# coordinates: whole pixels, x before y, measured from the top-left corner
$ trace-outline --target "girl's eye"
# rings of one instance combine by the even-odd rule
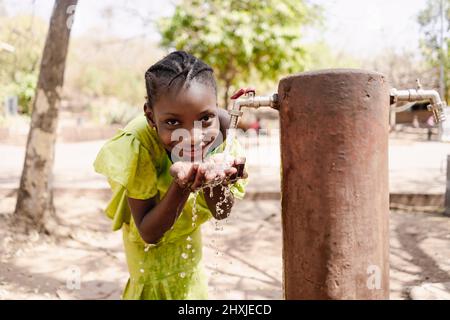
[[[170,119],[166,121],[166,125],[167,124],[171,126],[176,126],[180,124],[178,120]]]
[[[213,117],[214,119],[214,115],[212,114],[208,115],[206,115],[203,117],[201,119],[202,122],[209,122]]]

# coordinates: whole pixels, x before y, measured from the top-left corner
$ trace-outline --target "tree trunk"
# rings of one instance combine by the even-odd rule
[[[42,58],[39,77],[34,100],[30,128],[27,141],[26,152],[15,211],[15,222],[25,228],[25,233],[34,230],[49,233],[55,224],[55,218],[52,187],[54,155],[59,105],[61,96],[67,54],[71,28],[75,11],[77,0],[56,0],[54,6]]]

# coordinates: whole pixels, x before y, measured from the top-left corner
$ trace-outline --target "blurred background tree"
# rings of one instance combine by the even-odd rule
[[[40,61],[48,25],[45,21],[38,17],[24,15],[20,16],[8,17],[4,15],[0,15],[0,42],[10,50],[0,48],[0,88],[0,101],[4,100],[6,96],[16,95],[18,97],[19,111],[26,114],[31,114],[31,106],[37,82]]]
[[[423,34],[422,57],[416,48],[410,47],[408,53],[385,49],[377,56],[367,56],[346,50],[346,40],[340,40],[340,45],[333,44],[325,37],[329,15],[325,10],[327,6],[322,1],[300,0],[264,0],[260,1],[212,0],[175,0],[165,12],[168,17],[160,19],[163,14],[154,12],[152,6],[136,2],[108,0],[99,7],[94,23],[83,32],[75,33],[68,53],[63,98],[63,109],[81,118],[91,120],[97,124],[124,124],[141,111],[145,95],[143,75],[147,68],[172,50],[179,49],[190,51],[214,67],[219,83],[220,106],[226,106],[231,92],[241,86],[254,85],[260,94],[275,92],[279,79],[288,73],[328,68],[365,68],[377,70],[386,74],[395,86],[414,85],[416,77],[420,77],[424,86],[438,87],[438,70],[439,0],[428,0],[428,5],[420,15]],[[15,48],[14,54],[0,48],[0,104],[6,96],[18,96],[20,111],[29,116],[37,79],[37,70],[48,24],[40,16],[34,1],[29,0],[31,13],[15,12],[9,7],[3,8],[0,0],[0,43],[6,43]],[[133,32],[123,36],[111,31],[112,26],[122,25],[124,21],[134,22]],[[449,59],[446,49],[446,67],[445,72],[448,96],[449,81],[448,77]],[[442,0],[446,7],[446,31],[448,31],[448,0]],[[0,123],[4,109],[0,108]],[[349,20],[341,23],[356,23]],[[156,21],[157,28],[152,27]]]
[[[334,49],[336,48],[331,48],[328,44],[320,40],[305,44],[305,49],[308,54],[307,59],[305,63],[305,70],[312,70],[332,68],[361,68],[362,61],[345,52]]]
[[[448,49],[450,46],[450,39],[448,36],[450,29],[450,0],[428,0],[426,8],[420,12],[417,18],[422,30],[423,34],[421,41],[422,52],[430,65],[437,73],[437,77],[439,78],[440,69],[442,65],[441,77],[443,77],[441,86],[443,86],[442,91],[445,95],[447,101],[449,97],[450,85],[449,70],[450,72],[450,54]]]
[[[393,50],[386,50],[386,51],[365,62],[365,68],[372,69],[384,74],[389,81],[391,86],[397,88],[413,88],[417,86],[416,79],[420,77],[420,82],[424,88],[433,88],[438,86],[438,79],[436,76],[436,70],[430,69],[426,61],[424,61],[422,56],[412,50],[406,50],[402,52],[396,52]]]
[[[74,96],[86,96],[91,98],[106,97],[114,97],[131,105],[142,107],[145,100],[145,91],[144,74],[146,69],[160,57],[163,53],[150,43],[137,39],[124,40],[106,36],[98,38],[98,33],[94,36],[86,36],[74,38],[69,53],[66,81],[66,92]]]
[[[197,56],[212,66],[219,82],[219,93],[222,98],[222,105],[227,106],[231,87],[235,88],[243,83],[247,84],[267,80],[277,81],[283,74],[303,71],[308,58],[308,54],[301,40],[304,34],[304,30],[307,26],[320,22],[321,16],[321,10],[319,6],[310,4],[303,0],[262,0],[258,1],[240,0],[181,0],[177,5],[174,13],[171,17],[161,19],[157,25],[162,37],[161,45],[165,48],[170,49],[185,50]]]
[[[17,199],[15,211],[15,222],[26,232],[31,230],[50,232],[60,229],[56,222],[56,216],[53,201],[53,169],[58,117],[61,99],[61,88],[63,87],[65,67],[72,25],[68,23],[70,13],[73,17],[78,0],[56,0],[54,4],[40,64],[38,79],[31,117],[31,123],[27,143],[24,164],[19,188],[17,194]]]

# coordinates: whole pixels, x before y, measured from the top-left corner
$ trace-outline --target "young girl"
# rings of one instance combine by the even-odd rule
[[[149,68],[145,75],[147,101],[144,106],[144,115],[137,117],[102,147],[94,163],[94,167],[97,172],[106,176],[114,194],[106,210],[107,216],[113,220],[113,230],[122,229],[124,246],[130,275],[123,294],[123,299],[207,299],[207,282],[201,265],[202,247],[200,226],[210,218],[222,219],[228,216],[235,198],[241,199],[244,194],[246,172],[239,176],[237,172],[237,158],[241,152],[236,141],[231,144],[231,157],[224,157],[221,153],[224,149],[223,139],[229,122],[226,111],[217,107],[216,83],[211,67],[186,52],[178,51],[170,54]],[[213,187],[202,188],[213,183]],[[221,186],[228,184],[229,189]]]

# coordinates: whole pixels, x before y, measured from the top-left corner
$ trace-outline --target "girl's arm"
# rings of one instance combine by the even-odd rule
[[[204,189],[204,194],[205,200],[214,217],[219,220],[223,219],[228,217],[234,204],[234,195],[230,192],[225,192],[225,189],[218,185],[210,192],[209,188]],[[240,179],[246,179],[248,176],[244,166],[246,162],[242,162],[242,159],[238,160],[235,159],[233,165],[233,169],[229,169],[225,170],[226,175],[228,178],[226,184],[230,184],[234,183]]]
[[[231,192],[225,195],[223,190],[220,185],[213,188],[212,193],[212,198],[210,195],[210,190],[211,189],[207,188],[203,190],[205,200],[211,212],[215,219],[220,220],[228,217],[234,204],[234,197]]]
[[[228,217],[234,204],[234,195],[230,192],[226,197],[226,202],[224,199],[225,195],[223,190],[220,185],[213,188],[212,197],[210,195],[209,188],[203,191],[208,208],[210,209],[212,214],[217,220],[221,220]],[[230,116],[226,109],[219,108],[218,112],[220,125],[220,130],[223,137],[223,141],[226,141],[227,130],[230,124]],[[244,169],[243,176],[238,178],[247,178],[247,174]],[[221,202],[218,207],[216,204]]]
[[[140,200],[127,197],[131,213],[141,237],[146,243],[153,244],[157,243],[159,239],[163,236],[166,231],[170,229],[181,212],[189,196],[191,190],[183,186],[188,182],[194,180],[192,184],[192,188],[198,188],[201,184],[200,178],[197,174],[198,166],[192,164],[186,172],[177,172],[179,179],[174,179],[165,195],[158,204],[155,198]]]
[[[173,182],[170,186],[167,192],[161,201],[157,204],[155,198],[143,200],[128,198],[128,203],[136,225],[143,240],[147,243],[152,244],[156,244],[166,231],[170,229],[183,208],[189,196],[189,191],[182,189],[177,183]]]
[[[142,239],[147,243],[156,244],[166,231],[170,229],[181,212],[188,198],[191,191],[198,189],[201,185],[207,181],[212,181],[216,174],[205,171],[205,167],[196,164],[184,163],[179,163],[175,166],[172,166],[173,170],[171,173],[175,178],[164,196],[158,204],[154,198],[143,200],[127,198],[128,202],[134,221]],[[204,191],[205,200],[214,217],[219,220],[226,218],[229,214],[234,203],[234,197],[230,192],[227,196],[227,201],[218,202],[224,199],[225,195],[220,186],[213,187],[213,195],[211,198],[208,190]],[[231,176],[237,172],[236,168],[225,169],[226,176]],[[244,178],[248,175],[244,172]],[[190,188],[186,187],[190,182]]]
[[[227,198],[227,202],[223,201],[218,210],[216,204],[221,201],[222,198],[224,198],[224,193],[221,186],[215,186],[212,191],[213,196],[210,198],[210,189],[208,188],[203,190],[204,194],[205,200],[213,216],[218,220],[228,217],[231,211],[232,207],[234,203],[234,196],[230,193]],[[226,131],[229,127],[230,121],[230,115],[225,109],[219,108],[218,112],[220,125],[220,129],[224,142],[226,139]]]

